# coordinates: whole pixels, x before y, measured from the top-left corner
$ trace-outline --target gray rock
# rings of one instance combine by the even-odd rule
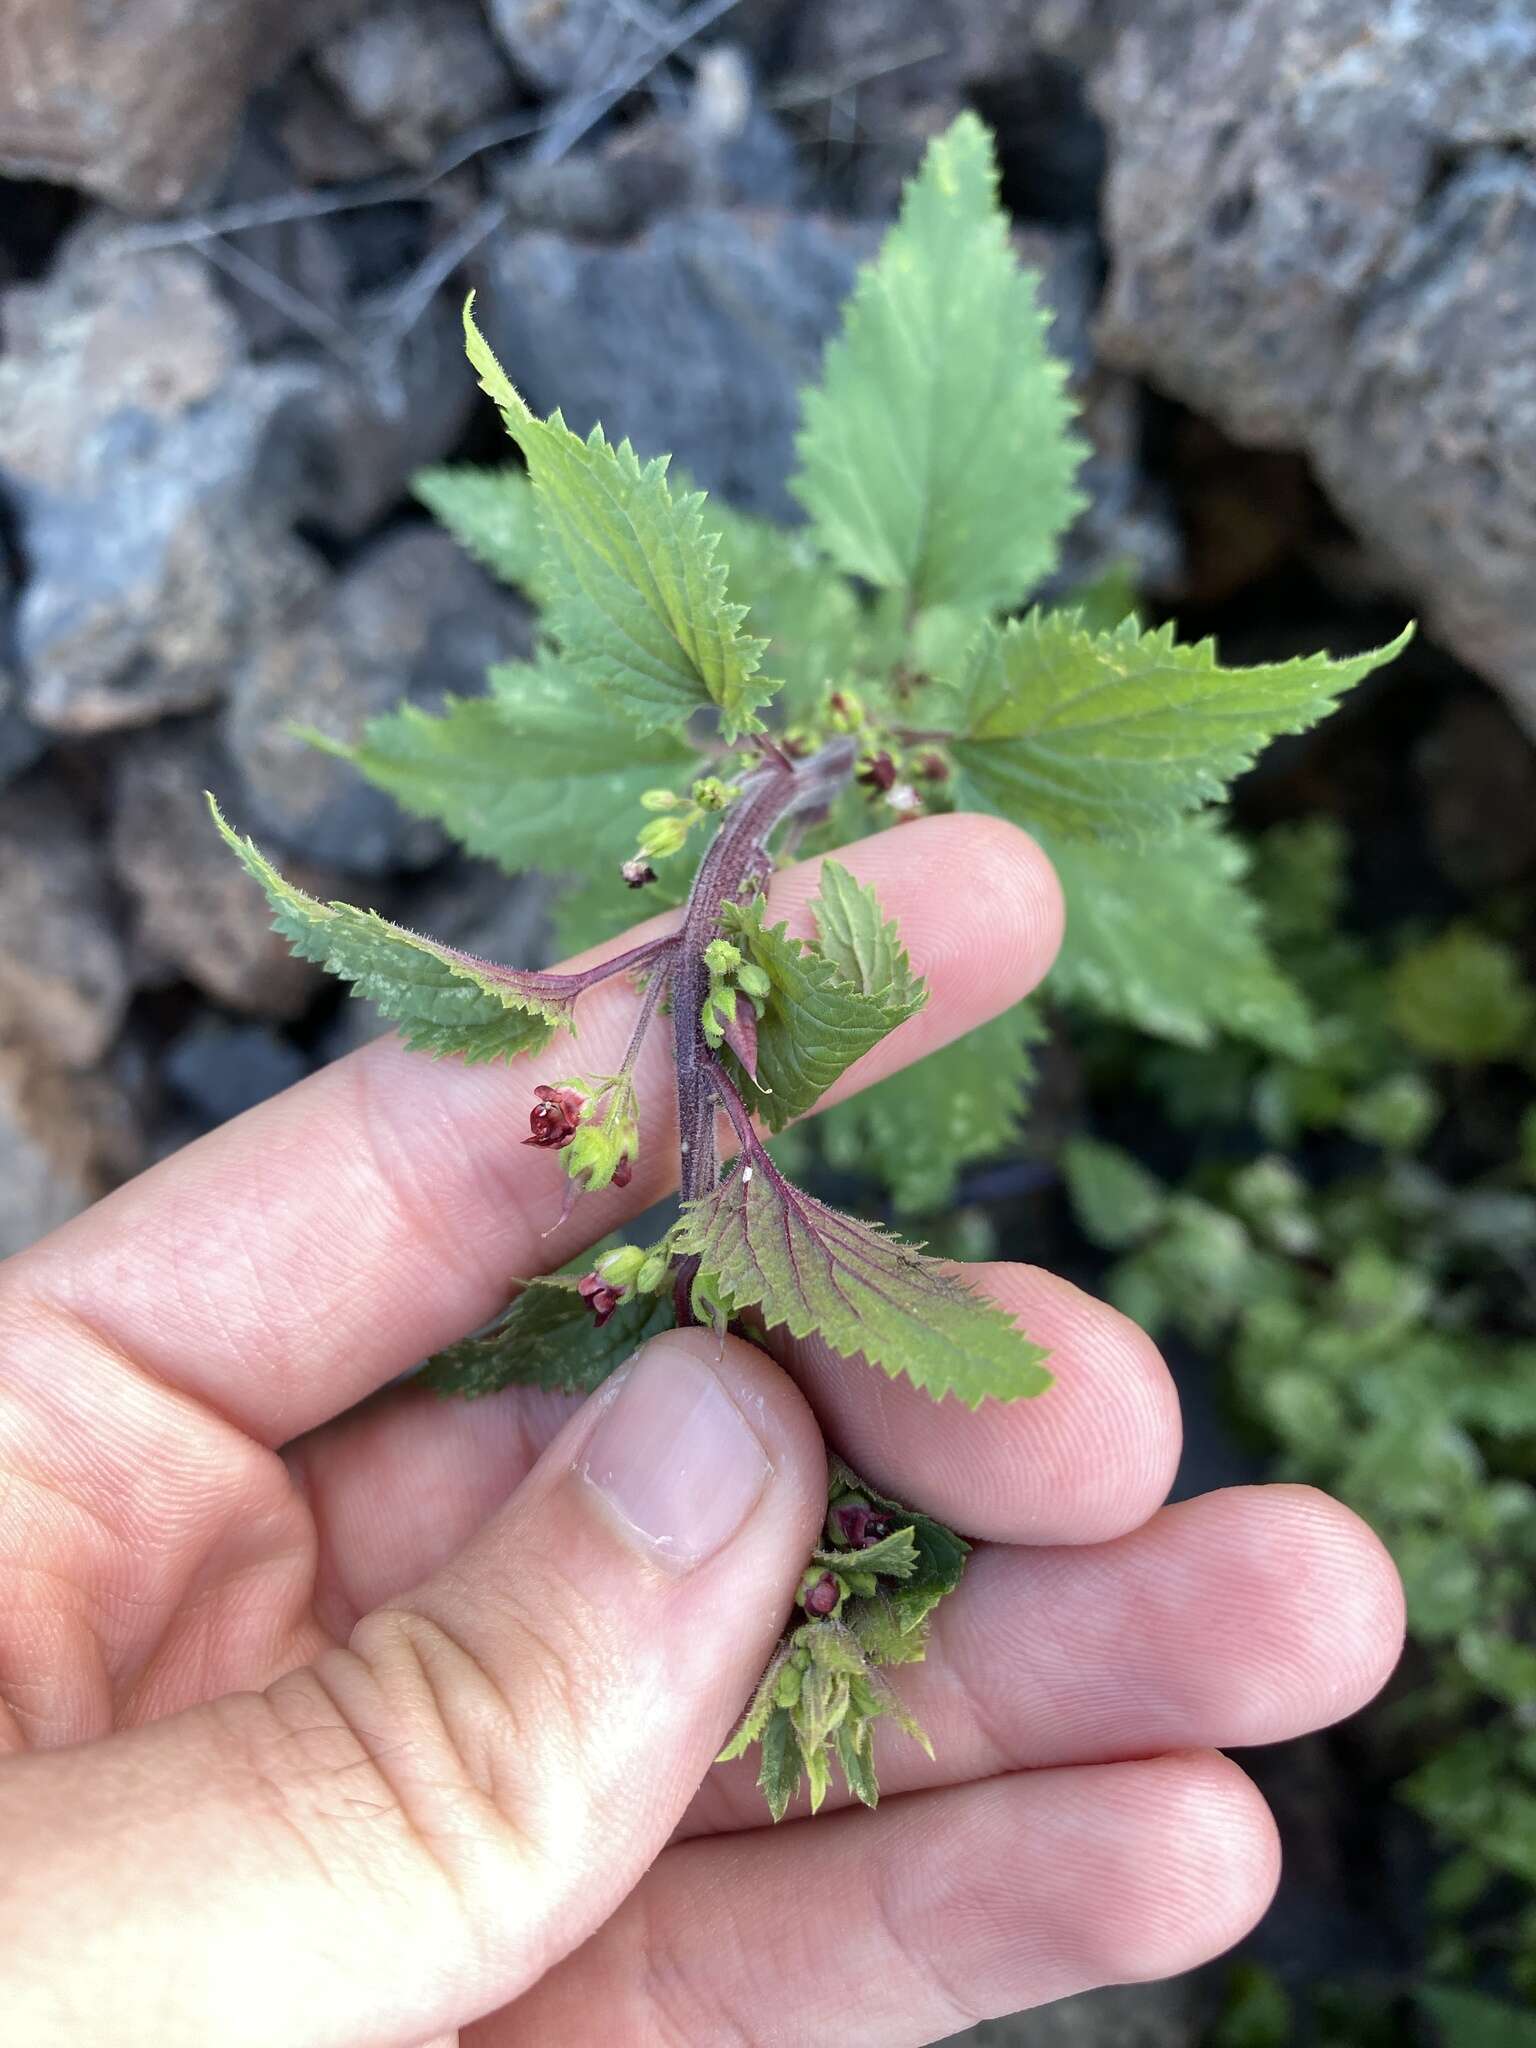
[[[579,85],[597,86],[627,50],[638,48],[646,32],[612,0],[486,0],[487,12],[497,36],[516,70],[527,83],[544,92],[562,92]]]
[[[1194,2048],[1202,2033],[1197,2005],[1187,1979],[1168,1982],[1114,1986],[1057,2001],[1009,2019],[987,2022],[950,2038],[943,2048]]]
[[[108,1191],[141,1164],[143,1142],[127,1097],[106,1074],[64,1073],[35,1051],[0,1045],[0,1259],[23,1250]]]
[[[382,0],[318,45],[311,60],[356,122],[405,164],[430,164],[444,142],[503,110],[514,96],[513,81],[478,0]]]
[[[699,482],[748,509],[786,520],[798,516],[783,484],[792,464],[799,389],[818,373],[821,352],[860,259],[875,246],[872,232],[815,217],[696,209],[662,219],[633,241],[618,247],[586,247],[543,233],[509,239],[488,253],[483,265],[483,322],[509,373],[539,412],[562,407],[571,426],[584,433],[600,417],[615,439],[627,435],[644,456],[667,452]]]
[[[402,500],[415,471],[442,458],[454,447],[476,403],[476,386],[465,360],[458,302],[441,294],[425,308],[408,333],[378,361],[353,368],[326,358],[306,364],[303,385],[284,418],[283,431],[287,454],[286,500],[291,514],[330,538],[351,542],[372,529]]]
[[[188,721],[131,737],[114,751],[110,853],[116,875],[132,907],[132,937],[135,977],[142,986],[159,986],[183,977],[228,1008],[278,1020],[299,1017],[323,979],[320,968],[297,959],[273,928],[263,895],[217,840],[203,792],[212,790],[232,820],[244,828],[245,795],[208,725]],[[336,875],[294,866],[290,879],[326,900],[341,889]]]
[[[532,615],[520,601],[493,585],[442,532],[414,525],[377,542],[342,576],[261,645],[236,679],[225,725],[225,739],[241,772],[257,826],[267,828],[288,848],[316,861],[365,874],[423,865],[439,855],[445,843],[437,828],[406,816],[388,796],[364,783],[350,766],[296,739],[288,727],[299,721],[337,739],[355,741],[369,719],[407,700],[435,709],[445,693],[478,694],[489,664],[526,655],[531,645]]]
[[[1501,686],[1529,725],[1536,721],[1536,589],[1528,570],[1536,544],[1536,378],[1527,341],[1536,311],[1536,171],[1521,153],[1536,145],[1536,16],[1524,0],[1408,0],[1385,11],[1364,0],[1159,0],[1126,27],[1094,90],[1113,142],[1106,212],[1113,262],[1099,340],[1111,361],[1143,373],[1248,443],[1305,450],[1334,502],[1454,651]]]
[[[304,1053],[274,1030],[254,1024],[237,1024],[215,1016],[204,1016],[182,1033],[167,1051],[162,1068],[164,1079],[191,1109],[202,1127],[211,1128],[257,1105],[302,1079],[310,1068]]]
[[[27,1048],[60,1069],[84,1069],[99,1061],[113,1040],[126,1010],[129,988],[119,923],[104,859],[59,780],[43,771],[4,795],[0,817],[0,1047]]]
[[[0,69],[0,168],[89,190],[133,211],[167,210],[208,189],[226,163],[249,88],[277,71],[303,42],[336,16],[336,0],[296,7],[291,0],[116,0],[105,8],[80,0],[5,0],[0,29],[6,59]]]
[[[14,658],[9,571],[0,557],[0,790],[35,763],[46,748],[47,738],[26,716],[22,706],[22,681]]]
[[[1088,230],[1029,228],[1016,231],[1014,242],[1019,259],[1039,273],[1042,299],[1053,311],[1049,346],[1072,366],[1072,390],[1081,409],[1078,425],[1089,451],[1078,480],[1090,502],[1063,541],[1059,568],[1048,595],[1060,598],[1117,566],[1128,566],[1139,589],[1163,591],[1177,584],[1183,560],[1177,513],[1162,488],[1148,479],[1141,458],[1140,395],[1131,379],[1098,363],[1090,332],[1100,279],[1096,240]]]
[[[52,730],[81,733],[111,729],[206,704],[222,694],[230,666],[319,578],[316,561],[287,532],[283,480],[294,470],[291,449],[311,382],[303,370],[244,362],[239,327],[198,258],[177,250],[124,256],[112,232],[92,223],[67,243],[48,281],[10,289],[0,305],[9,346],[0,360],[0,482],[15,508],[29,575],[15,617],[30,716]]]

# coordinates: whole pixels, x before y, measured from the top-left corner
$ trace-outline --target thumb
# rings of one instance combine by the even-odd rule
[[[572,1418],[505,1506],[449,1565],[410,1595],[362,1619],[349,1642],[269,1687],[71,1751],[23,1757],[0,1766],[0,1921],[7,1926],[0,2004],[29,2041],[110,2038],[122,2048],[284,2043],[289,2048],[421,2043],[511,2000],[603,1922],[665,1843],[764,1665],[825,1506],[825,1456],[811,1415],[789,1380],[752,1346],[691,1330],[658,1336]]]

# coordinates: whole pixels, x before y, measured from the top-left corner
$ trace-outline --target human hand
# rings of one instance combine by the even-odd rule
[[[371,2048],[462,2039],[475,2048],[574,2042],[913,2043],[1093,1984],[1182,1971],[1236,1940],[1265,1908],[1276,1878],[1275,1831],[1257,1792],[1215,1746],[1281,1740],[1352,1712],[1383,1682],[1401,1638],[1398,1582],[1379,1544],[1350,1513],[1305,1488],[1241,1488],[1164,1509],[1179,1446],[1175,1393],[1153,1346],[1115,1312],[1038,1269],[996,1264],[976,1276],[1051,1351],[1058,1384],[1041,1400],[968,1412],[801,1345],[780,1357],[695,1332],[663,1336],[586,1404],[518,1391],[464,1405],[388,1383],[500,1307],[511,1275],[558,1263],[665,1191],[667,1054],[648,1047],[650,1131],[631,1186],[592,1197],[546,1239],[565,1185],[560,1159],[516,1144],[534,1082],[558,1071],[560,1052],[506,1070],[433,1064],[380,1041],[159,1166],[0,1271],[0,2000],[8,2040],[164,2048]],[[936,1763],[897,1736],[881,1759],[882,1806],[768,1828],[747,1766],[709,1767],[775,1641],[825,1505],[820,1426],[869,1481],[983,1539],[960,1590],[938,1611],[929,1661],[897,1681],[935,1740]],[[844,1080],[864,1086],[1018,1000],[1050,963],[1061,921],[1054,881],[1029,841],[994,821],[950,816],[862,842],[844,857],[895,917],[933,1000]],[[633,996],[612,982],[586,999],[582,1049],[598,1067],[624,1044]],[[814,862],[774,883],[774,910],[805,930]]]

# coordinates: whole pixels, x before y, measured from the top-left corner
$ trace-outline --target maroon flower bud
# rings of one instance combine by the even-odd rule
[[[837,1606],[842,1592],[832,1572],[826,1572],[808,1588],[801,1592],[800,1601],[806,1612],[814,1617],[824,1617],[830,1615]]]
[[[586,1099],[576,1090],[540,1085],[535,1090],[536,1102],[530,1113],[530,1135],[522,1143],[543,1148],[562,1149],[570,1143],[578,1127]]]
[[[611,1317],[623,1299],[620,1292],[602,1278],[595,1270],[582,1277],[578,1283],[578,1293],[592,1311],[596,1327],[602,1327]]]
[[[941,754],[929,751],[920,756],[915,765],[915,772],[922,779],[934,782],[942,782],[949,777],[949,765]]]
[[[883,792],[891,789],[897,781],[897,767],[891,755],[886,750],[873,755],[865,756],[860,763],[855,778],[861,785]]]
[[[626,1152],[620,1158],[614,1170],[611,1183],[612,1186],[623,1189],[631,1183],[633,1168],[629,1156]]]
[[[851,1548],[860,1549],[871,1547],[891,1534],[896,1524],[891,1516],[862,1502],[849,1501],[833,1509],[833,1521],[842,1540]]]
[[[639,889],[656,880],[654,867],[642,857],[637,856],[622,863],[620,872],[625,883],[632,889]]]

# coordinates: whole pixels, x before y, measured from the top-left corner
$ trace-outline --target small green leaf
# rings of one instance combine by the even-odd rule
[[[879,587],[906,590],[919,605],[1011,609],[1052,569],[1059,537],[1083,503],[1072,482],[1084,450],[1071,433],[1065,366],[1046,350],[1049,316],[1040,306],[1035,275],[1018,267],[999,193],[991,139],[979,119],[966,113],[933,143],[876,261],[862,272],[846,311],[842,334],[827,349],[822,387],[806,395],[796,492],[811,514],[816,538],[839,567]]]
[[[889,995],[894,1006],[921,1005],[923,984],[913,974],[895,922],[885,918],[872,885],[859,885],[849,871],[834,860],[826,859],[821,866],[818,895],[811,908],[818,928],[819,950],[845,981],[868,995]]]
[[[620,1304],[606,1323],[599,1328],[587,1303],[570,1288],[534,1280],[522,1291],[490,1329],[446,1348],[426,1362],[420,1380],[441,1393],[475,1398],[514,1384],[583,1393],[592,1391],[651,1337],[674,1325],[671,1294],[633,1296]]]
[[[1391,1020],[1410,1045],[1428,1057],[1470,1064],[1511,1057],[1530,1049],[1536,1026],[1536,996],[1513,949],[1467,925],[1455,925],[1431,941],[1400,956],[1389,974],[1388,991]]]
[[[833,1350],[848,1358],[861,1356],[894,1377],[902,1374],[937,1399],[949,1392],[973,1408],[986,1398],[1013,1399],[1038,1394],[1051,1384],[1041,1349],[1024,1336],[1007,1313],[987,1302],[941,1264],[880,1229],[842,1214],[785,1182],[755,1140],[713,1193],[685,1207],[672,1247],[679,1255],[699,1258],[698,1293],[730,1316],[755,1307],[769,1328],[785,1327],[797,1339],[819,1334]]]
[[[1133,616],[1107,634],[1086,630],[1078,613],[1031,614],[1000,629],[989,627],[973,642],[958,689],[961,722],[952,750],[966,797],[1019,823],[1075,837],[1145,844],[1174,827],[1181,815],[1221,796],[1228,784],[1275,735],[1303,730],[1331,712],[1342,693],[1399,652],[1411,636],[1411,626],[1387,647],[1337,662],[1322,654],[1254,668],[1221,668],[1212,641],[1176,644],[1171,624],[1144,633]]]
[[[415,496],[482,566],[501,581],[518,588],[542,608],[548,601],[544,537],[538,520],[532,483],[526,471],[509,465],[498,469],[464,464],[428,468],[418,473],[411,484]]]
[[[1124,1250],[1148,1236],[1166,1217],[1170,1190],[1138,1160],[1118,1147],[1080,1136],[1063,1147],[1062,1166],[1072,1207],[1085,1236],[1101,1248]]]
[[[749,960],[767,976],[770,989],[756,1023],[756,1083],[732,1062],[756,1108],[774,1131],[810,1109],[843,1072],[925,1004],[927,988],[913,973],[893,923],[886,921],[871,888],[859,886],[847,872],[829,861],[823,863],[821,893],[813,907],[821,937],[815,946],[790,937],[785,924],[764,928],[762,900],[725,906],[725,928]]]
[[[850,1716],[839,1727],[836,1737],[837,1755],[850,1793],[868,1808],[875,1808],[878,1803],[879,1791],[873,1763],[873,1721],[857,1720]]]
[[[572,1005],[578,987],[570,977],[514,970],[449,948],[395,926],[374,913],[341,903],[321,903],[288,884],[251,841],[233,832],[210,794],[208,802],[220,835],[264,890],[274,911],[273,925],[300,957],[320,963],[401,1026],[407,1045],[439,1055],[461,1055],[469,1063],[515,1056],[543,1048],[558,1030],[572,1030]]]
[[[490,697],[450,701],[437,717],[409,704],[368,723],[363,741],[352,747],[329,746],[413,814],[441,821],[467,849],[515,873],[536,867],[556,873],[571,867],[601,883],[613,905],[616,930],[634,919],[635,899],[622,885],[618,867],[632,854],[643,817],[638,800],[646,789],[688,776],[700,758],[679,736],[664,730],[638,737],[615,719],[612,709],[547,653],[534,663],[493,668]]]
[[[1260,936],[1258,910],[1241,886],[1247,863],[1243,849],[1207,814],[1187,820],[1176,832],[1141,851],[1043,836],[1068,904],[1065,942],[1047,985],[1052,995],[1181,1044],[1208,1048],[1225,1031],[1301,1060],[1311,1056],[1313,1025],[1301,995],[1276,967]]]
[[[842,1548],[822,1548],[814,1552],[814,1561],[837,1568],[847,1568],[903,1580],[911,1578],[917,1570],[920,1561],[914,1529],[904,1526],[877,1542],[854,1551]]]
[[[907,1214],[942,1210],[952,1203],[963,1167],[1008,1151],[1014,1143],[1035,1066],[1029,1047],[1044,1034],[1036,1011],[1018,1006],[902,1071],[823,1112],[815,1126],[828,1162],[841,1170],[866,1173],[884,1185],[896,1210]]]
[[[799,1785],[803,1767],[801,1749],[788,1710],[777,1706],[770,1714],[762,1731],[759,1782],[775,1822],[782,1819]]]
[[[472,321],[472,294],[463,314],[469,358],[527,461],[548,545],[547,585],[550,628],[572,670],[620,706],[643,731],[684,725],[695,710],[713,701],[728,739],[763,729],[757,710],[772,699],[778,683],[757,673],[764,643],[740,632],[744,609],[726,598],[726,573],[706,528],[703,493],[671,495],[665,459],[642,464],[627,441],[612,447],[597,426],[585,441],[569,430],[558,412],[540,421],[516,392]]]

